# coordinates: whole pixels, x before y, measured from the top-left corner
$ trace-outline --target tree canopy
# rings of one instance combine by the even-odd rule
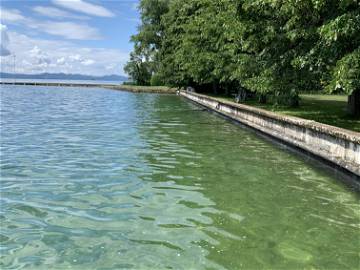
[[[137,84],[147,84],[153,82],[174,86],[192,86],[199,91],[229,92],[245,89],[258,95],[272,96],[278,102],[287,102],[292,105],[291,100],[297,97],[299,91],[324,91],[330,93],[338,92],[354,96],[359,95],[360,87],[360,2],[356,0],[171,0],[140,0],[141,22],[137,34],[133,36],[134,50],[125,69]]]

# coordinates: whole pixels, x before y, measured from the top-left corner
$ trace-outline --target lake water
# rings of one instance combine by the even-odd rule
[[[231,123],[177,96],[150,94],[138,94],[94,88],[1,86],[1,150],[0,269],[288,269],[359,269],[360,253],[359,196],[336,179],[322,167],[260,137],[253,132]]]

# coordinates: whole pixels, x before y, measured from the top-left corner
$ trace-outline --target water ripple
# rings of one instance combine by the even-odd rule
[[[359,198],[333,179],[329,173],[290,153],[259,138],[252,132],[241,129],[175,96],[125,93],[100,89],[1,86],[1,117],[0,252],[0,269],[332,269],[355,268],[359,261],[359,219]]]

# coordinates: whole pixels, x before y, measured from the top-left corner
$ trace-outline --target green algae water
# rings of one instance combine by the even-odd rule
[[[150,94],[138,94],[94,88],[76,88],[12,86],[1,86],[1,150],[0,269],[360,269],[359,195],[347,188],[327,170],[309,160],[261,138],[254,132],[233,124],[177,96]]]

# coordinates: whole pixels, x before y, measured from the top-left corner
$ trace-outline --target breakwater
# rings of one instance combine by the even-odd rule
[[[118,87],[121,85],[113,84],[91,83],[81,83],[73,82],[75,83],[69,82],[28,82],[17,81],[13,82],[0,82],[0,85],[14,85],[41,86],[51,86],[70,87]]]
[[[310,120],[294,117],[281,115],[264,110],[245,105],[223,101],[203,95],[192,92],[184,91],[180,91],[179,94],[188,99],[239,122],[289,144],[301,149],[335,165],[349,172],[359,179],[360,175],[360,134],[356,132],[351,131],[320,123]]]
[[[132,85],[112,84],[94,83],[60,82],[23,82],[20,81],[16,82],[0,82],[0,85],[7,85],[30,86],[45,86],[68,87],[98,87],[116,90],[126,91],[138,93],[154,93],[175,94],[177,89],[169,87],[163,86],[140,86]]]

